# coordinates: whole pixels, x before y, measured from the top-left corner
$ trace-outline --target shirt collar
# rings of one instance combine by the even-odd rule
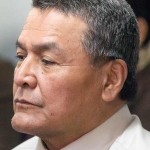
[[[114,142],[118,136],[120,136],[130,123],[132,119],[132,115],[131,115],[127,106],[126,104],[125,106],[124,106],[110,118],[101,125],[96,128],[90,132],[84,135],[80,138],[62,149],[60,150],[93,150],[94,147],[94,150],[100,150],[98,149],[108,150]]]
[[[93,150],[94,147],[94,150],[100,150],[98,149],[108,150],[114,142],[123,132],[125,130],[132,120],[132,115],[131,115],[127,106],[128,105],[124,105],[122,108],[106,121],[104,123],[88,133],[84,135],[80,138],[73,142],[67,146],[61,149],[62,150]],[[35,150],[46,150],[43,145],[40,139],[38,140],[37,149]]]
[[[35,150],[47,150],[44,146],[42,141],[39,137],[38,140],[37,145]]]

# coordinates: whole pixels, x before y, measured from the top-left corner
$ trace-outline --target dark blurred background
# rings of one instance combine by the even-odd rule
[[[133,114],[137,114],[142,122],[143,127],[148,130],[150,131],[150,0],[127,0],[127,1],[131,6],[137,17],[138,24],[139,28],[140,36],[140,51],[138,68],[137,75],[136,77],[138,82],[138,90],[135,99],[133,99],[133,103],[129,104],[130,109]]]

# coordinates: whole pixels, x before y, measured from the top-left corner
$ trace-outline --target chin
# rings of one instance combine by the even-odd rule
[[[24,133],[32,135],[35,134],[31,132],[33,132],[34,126],[33,120],[30,119],[32,118],[23,117],[25,116],[21,113],[15,113],[11,121],[12,128],[18,132]]]

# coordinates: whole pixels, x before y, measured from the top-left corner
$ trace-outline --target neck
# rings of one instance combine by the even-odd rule
[[[90,122],[92,123],[88,124],[90,123],[86,123],[79,128],[76,129],[78,130],[70,131],[69,133],[65,134],[61,134],[54,137],[41,137],[42,141],[43,140],[45,147],[49,150],[59,150],[63,148],[79,138],[92,130],[100,125],[108,119],[122,107],[125,103],[125,102],[118,100],[120,101],[119,103],[115,102],[111,104],[110,102],[109,106],[107,103],[104,108],[104,109],[99,112],[99,118],[97,115],[92,118]],[[99,119],[96,118],[98,117]]]

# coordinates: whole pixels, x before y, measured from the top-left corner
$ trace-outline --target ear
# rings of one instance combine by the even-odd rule
[[[142,17],[138,17],[137,21],[138,20],[139,33],[140,37],[140,45],[142,45],[146,38],[148,33],[148,22]]]
[[[118,59],[111,61],[106,64],[107,65],[106,68],[108,68],[104,71],[106,71],[106,76],[104,77],[105,79],[104,78],[103,83],[104,87],[103,85],[102,97],[103,101],[108,102],[115,100],[118,96],[122,88],[127,77],[127,68],[126,64],[123,60],[119,59]]]

